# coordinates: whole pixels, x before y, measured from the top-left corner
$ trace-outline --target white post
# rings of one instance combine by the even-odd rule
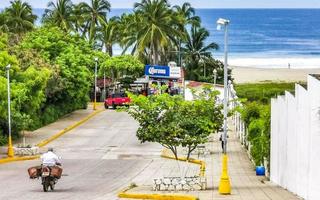
[[[14,157],[14,152],[12,144],[12,140],[11,127],[11,109],[10,86],[10,70],[11,66],[10,64],[6,67],[7,75],[7,83],[8,99],[8,153],[7,151],[8,157]]]
[[[104,86],[103,84],[104,90],[104,97],[103,102],[106,98],[106,82],[105,84],[106,80],[106,74],[104,69]]]
[[[97,82],[97,66],[98,58],[95,58],[95,65],[94,80],[94,102],[93,109],[96,110],[96,96]]]
[[[11,97],[10,92],[10,65],[8,65],[6,69],[7,69],[7,89],[8,93],[7,91],[8,95],[8,128],[9,138],[11,138],[11,100],[10,95]]]
[[[228,66],[227,62],[228,52],[228,25],[226,24],[224,28],[225,32],[224,43],[225,43],[224,48],[224,135],[223,139],[224,143],[224,147],[223,151],[225,155],[227,151],[227,118],[228,110],[227,106],[228,90],[228,70],[227,66]]]

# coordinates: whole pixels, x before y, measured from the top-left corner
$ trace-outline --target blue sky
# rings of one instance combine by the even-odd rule
[[[188,0],[194,7],[199,8],[320,8],[320,0]],[[113,8],[132,8],[134,2],[138,0],[109,0]],[[35,8],[44,8],[50,0],[23,0],[28,2]],[[0,0],[0,7],[5,7],[9,5],[10,0]],[[170,0],[171,4],[175,4],[179,5],[187,1],[185,0]],[[88,0],[73,0],[74,3],[78,3],[80,1],[90,1]]]

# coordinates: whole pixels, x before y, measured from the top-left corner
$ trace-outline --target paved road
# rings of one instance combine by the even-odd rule
[[[155,144],[141,144],[136,140],[135,132],[138,126],[136,122],[126,114],[109,110],[99,114],[90,120],[85,124],[77,128],[50,144],[63,159],[64,175],[56,186],[56,191],[52,192],[44,193],[39,180],[30,180],[27,175],[27,168],[31,166],[38,165],[41,161],[27,161],[0,165],[0,199],[43,200],[84,199],[103,200],[101,199],[112,200],[116,199],[116,193],[120,189],[129,185],[133,179],[137,177],[153,162],[152,159],[159,159],[161,147]]]

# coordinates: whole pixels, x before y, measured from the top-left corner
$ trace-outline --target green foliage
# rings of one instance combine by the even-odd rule
[[[7,144],[8,142],[8,138],[4,136],[3,137],[3,132],[2,134],[0,129],[0,146],[3,146]]]
[[[186,101],[180,96],[171,96],[165,93],[146,97],[141,95],[137,96],[130,94],[132,101],[132,106],[128,113],[139,122],[140,126],[137,132],[138,139],[142,142],[156,142],[171,150],[177,159],[177,146],[188,147],[188,158],[193,150],[200,144],[207,142],[209,135],[217,130],[221,127],[223,119],[221,111],[222,107],[216,104],[215,100],[218,92],[209,90],[206,94],[201,95],[200,98],[194,101]]]
[[[100,73],[101,75],[105,71],[114,78],[118,79],[124,75],[132,75],[139,76],[143,73],[144,66],[136,57],[129,55],[123,55],[119,56],[111,57],[107,59],[102,63],[102,67],[100,69]]]
[[[277,96],[278,95],[283,95],[285,91],[294,92],[295,88],[295,83],[290,83],[282,82],[284,83],[278,82],[280,83],[270,82],[268,82],[264,83],[257,83],[241,84],[237,84],[235,85],[235,89],[239,98],[246,98],[249,102],[256,101],[266,104],[270,104],[270,99]]]
[[[34,23],[37,17],[37,16],[32,13],[32,9],[31,6],[27,3],[20,0],[13,0],[15,1],[11,1],[11,5],[2,12],[0,14],[0,29],[3,31],[8,31],[6,32],[21,34],[31,30],[34,28]]]
[[[197,68],[193,73],[196,73],[195,80],[202,82],[214,83],[214,77],[215,79],[214,70],[216,70],[216,83],[219,84],[223,84],[224,82],[224,65],[221,61],[210,58],[205,60],[207,61],[205,62],[201,65],[199,64]],[[232,76],[232,71],[229,67],[228,70],[228,80],[234,81],[233,80]],[[204,76],[203,70],[205,69],[206,70],[206,76]],[[205,64],[205,68],[204,67]]]
[[[40,120],[39,124],[46,124],[52,122],[63,115],[77,109],[86,107],[88,96],[93,75],[94,57],[98,57],[102,55],[93,51],[88,43],[82,39],[77,35],[66,34],[58,28],[54,27],[43,27],[27,35],[23,42],[21,43],[20,48],[24,50],[28,50],[38,52],[45,61],[49,63],[52,74],[48,82],[48,86],[46,89],[46,101],[41,110],[41,113],[44,117]]]
[[[265,158],[269,159],[270,143],[270,105],[264,105],[260,103],[260,104],[256,102],[252,102],[245,105],[241,112],[242,119],[243,119],[247,127],[248,131],[247,139],[251,142],[252,147],[250,152],[253,159],[256,165],[262,165]]]
[[[7,50],[2,50],[4,51],[0,51],[0,66],[3,66],[0,70],[0,129],[4,130],[4,134],[8,134],[8,129],[7,118],[8,114],[7,109],[8,104],[7,97],[7,82],[6,73],[4,67],[11,63],[10,76],[11,80],[10,84],[11,92],[11,99],[12,121],[12,132],[14,138],[18,137],[18,134],[21,129],[28,128],[32,122],[26,119],[32,116],[36,116],[37,111],[40,109],[42,104],[45,100],[45,91],[46,85],[50,75],[50,71],[45,68],[40,68],[36,69],[34,66],[30,66],[25,70],[21,69],[19,61],[15,56],[9,54]],[[2,45],[7,45],[5,40]],[[8,49],[7,46],[2,49]]]
[[[239,98],[246,99],[243,107],[240,112],[241,112],[241,116],[247,128],[248,132],[247,136],[252,146],[251,149],[251,155],[256,165],[260,165],[264,163],[264,158],[270,160],[270,123],[271,118],[270,103],[270,99],[279,95],[283,95],[285,91],[294,92],[295,83],[290,83],[282,82],[277,83],[273,82],[268,82],[264,83],[241,84],[235,85],[235,89]]]
[[[253,120],[261,118],[260,117],[260,115],[261,105],[256,102],[249,102],[251,103],[247,103],[243,109],[241,111],[241,115],[242,119],[245,123],[245,124],[249,125]]]

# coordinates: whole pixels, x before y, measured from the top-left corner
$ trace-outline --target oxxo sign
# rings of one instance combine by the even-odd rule
[[[180,67],[176,67],[162,66],[155,66],[147,65],[145,68],[145,75],[152,77],[175,78],[181,78],[181,71]]]

